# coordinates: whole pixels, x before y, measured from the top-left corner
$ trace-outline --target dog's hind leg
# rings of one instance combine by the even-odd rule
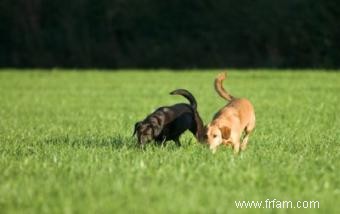
[[[249,136],[253,130],[255,126],[255,123],[251,123],[247,126],[246,127],[244,131],[245,131],[245,134],[242,141],[241,148],[242,151],[246,149],[248,142]]]
[[[175,138],[177,139],[174,139],[175,144],[180,147],[181,145],[180,140],[179,142],[179,138]]]
[[[241,149],[242,151],[246,149],[247,146],[250,133],[250,131],[249,133],[246,129],[245,131],[245,135],[242,142],[241,147]]]

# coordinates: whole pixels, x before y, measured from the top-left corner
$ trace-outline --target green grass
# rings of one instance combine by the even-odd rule
[[[145,151],[135,148],[136,140],[131,137],[134,123],[140,120],[159,106],[188,101],[181,97],[167,95],[172,89],[186,88],[195,95],[202,118],[207,123],[218,109],[226,103],[214,91],[212,84],[217,71],[193,72],[103,72],[51,72],[3,70],[0,74],[0,213],[236,213],[302,213],[340,213],[340,187],[340,110],[340,73],[317,71],[288,71],[250,70],[246,72],[230,71],[224,86],[234,95],[249,98],[255,106],[257,121],[256,131],[250,138],[248,149],[235,158],[230,149],[222,148],[214,155],[205,147],[196,143],[192,135],[188,133],[181,137],[182,147],[178,148],[171,142],[165,148],[149,145]],[[236,209],[234,200],[263,200],[267,199],[288,200],[320,200],[320,209]]]

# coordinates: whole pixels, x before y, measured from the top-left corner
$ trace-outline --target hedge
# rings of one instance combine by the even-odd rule
[[[338,0],[287,0],[283,1],[263,0],[254,1],[250,0],[172,0],[168,1],[154,0],[66,0],[51,1],[45,0],[0,0],[0,67],[86,67],[109,68],[157,68],[166,67],[171,68],[267,67],[320,67],[331,68],[340,67],[340,5]]]

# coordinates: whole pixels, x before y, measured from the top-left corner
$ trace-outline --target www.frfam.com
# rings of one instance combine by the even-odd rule
[[[319,201],[295,201],[297,202],[290,201],[286,201],[282,200],[282,201],[275,199],[267,199],[264,201],[235,201],[235,206],[238,208],[279,208],[277,209],[284,208],[296,208],[301,209],[299,208],[306,209],[310,208],[312,209],[319,208],[320,204]]]

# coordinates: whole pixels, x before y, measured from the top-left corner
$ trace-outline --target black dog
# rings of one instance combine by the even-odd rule
[[[135,124],[133,136],[137,133],[138,142],[142,145],[152,140],[156,141],[157,143],[161,144],[167,141],[171,140],[175,141],[176,145],[180,146],[179,138],[181,134],[187,130],[190,130],[195,136],[198,141],[201,141],[201,137],[203,133],[203,123],[197,111],[197,104],[196,100],[190,92],[184,89],[178,89],[171,92],[170,95],[181,95],[188,99],[190,103],[190,105],[182,103],[171,106],[160,107],[155,111],[149,115],[142,121],[138,122]]]

